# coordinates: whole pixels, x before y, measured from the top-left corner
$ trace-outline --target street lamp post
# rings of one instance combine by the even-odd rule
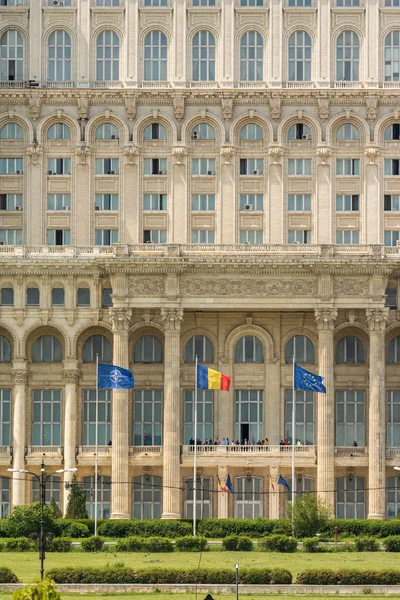
[[[40,476],[33,472],[23,469],[18,469],[10,468],[6,470],[14,473],[29,474],[36,478],[39,484],[40,494],[41,517],[40,522],[39,552],[40,566],[40,579],[43,580],[44,576],[45,545],[44,516],[44,508],[46,501],[46,485],[48,480],[52,475],[69,472],[76,472],[78,468],[64,469],[59,469],[51,473],[46,474],[44,461],[41,462],[41,472]]]

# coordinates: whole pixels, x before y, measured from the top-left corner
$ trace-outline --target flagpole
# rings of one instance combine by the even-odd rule
[[[295,490],[295,406],[296,402],[295,389],[295,347],[294,345],[293,362],[293,379],[292,402],[292,492],[291,496],[292,508],[292,533],[294,537],[294,512]],[[294,342],[295,345],[295,339]]]
[[[196,354],[195,359],[195,381],[194,404],[194,433],[193,437],[194,441],[194,450],[193,473],[193,537],[196,537],[196,524],[196,511],[197,489],[197,392],[198,383],[197,376],[198,358]]]
[[[95,493],[94,510],[95,508],[94,525],[94,535],[97,536],[97,506],[98,484],[98,381],[99,361],[99,357],[97,352],[96,355],[96,390],[95,407],[96,413],[95,420],[96,418],[95,433],[95,486],[94,484]]]

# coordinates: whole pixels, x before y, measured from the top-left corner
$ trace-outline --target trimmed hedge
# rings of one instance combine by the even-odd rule
[[[204,519],[199,521],[198,526],[198,533],[208,538],[224,538],[230,535],[245,535],[254,538],[258,538],[263,537],[272,533],[291,534],[291,523],[288,519],[272,520],[258,518],[256,519]]]
[[[99,552],[103,550],[104,544],[104,539],[98,536],[92,536],[92,537],[84,539],[82,539],[81,544],[82,550],[85,552]]]
[[[317,536],[312,538],[303,538],[302,541],[302,548],[304,552],[311,553],[317,553],[324,552],[325,548],[324,547],[320,545],[320,540]]]
[[[388,520],[347,519],[335,519],[328,522],[327,526],[320,531],[321,534],[326,534],[333,537],[334,531],[334,526],[338,526],[338,532],[340,537],[370,537],[385,538],[392,535],[400,535],[400,519]]]
[[[82,523],[73,521],[74,520],[70,520],[63,522],[62,527],[60,525],[59,530],[61,537],[76,538],[86,538],[90,536],[90,531],[88,526]]]
[[[308,570],[298,573],[295,582],[297,584],[320,585],[396,585],[400,584],[400,570],[372,571],[366,571],[354,569],[345,569],[336,571],[328,569],[319,569],[317,570]]]
[[[139,569],[106,567],[98,569],[87,568],[83,569],[63,568],[56,568],[47,572],[46,576],[52,579],[57,583],[71,583],[80,584],[85,583],[110,584],[115,583],[126,584],[130,583],[151,584],[171,584],[184,583],[193,584],[197,583],[204,584],[235,584],[235,571],[231,569],[202,569],[198,570],[172,569]],[[251,568],[244,568],[239,570],[239,584],[290,584],[292,580],[291,573],[285,569]]]
[[[118,540],[114,550],[121,552],[139,552],[143,551],[144,547],[144,539],[137,537],[132,536]]]
[[[355,550],[358,552],[376,552],[380,550],[380,546],[378,541],[372,537],[362,537],[354,539]]]
[[[185,537],[176,538],[175,543],[175,547],[181,552],[201,552],[209,550],[208,543],[206,538],[202,536],[192,537],[194,536],[183,536]]]
[[[9,538],[4,540],[1,545],[3,551],[8,552],[24,552],[34,550],[36,549],[36,544],[29,539],[25,537],[18,538]]]
[[[234,534],[224,538],[222,541],[222,549],[226,551],[253,551],[253,543],[250,537],[245,536],[241,535],[234,535]]]
[[[276,552],[291,553],[296,552],[297,548],[297,540],[291,537],[284,535],[280,535],[276,534],[264,538],[258,541],[258,546],[261,550],[265,551]]]
[[[54,538],[51,542],[50,544],[46,545],[46,550],[50,552],[70,552],[72,547],[72,541],[70,538],[62,537],[60,538]]]
[[[9,568],[5,567],[0,567],[0,583],[18,583],[19,581],[17,577]]]
[[[144,549],[148,552],[173,552],[174,548],[172,542],[168,538],[158,537],[150,537],[145,540]]]
[[[192,522],[188,520],[159,520],[106,520],[99,526],[98,530],[99,536],[119,538],[134,536],[143,537],[160,537],[173,538],[191,535],[192,529]]]
[[[388,552],[400,552],[400,535],[398,536],[390,536],[385,540],[383,542],[384,547],[387,553]]]

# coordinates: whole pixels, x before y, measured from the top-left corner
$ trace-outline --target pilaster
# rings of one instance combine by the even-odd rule
[[[216,499],[217,497],[218,518],[221,519],[228,518],[228,498],[229,494],[219,489],[219,483],[216,487],[218,491],[217,490]],[[217,471],[218,477],[222,484],[225,483],[228,472],[227,466],[218,466]]]
[[[65,391],[64,434],[64,469],[71,469],[76,467],[76,462],[75,458],[76,454],[77,408],[77,386],[79,382],[79,370],[75,368],[69,368],[64,370],[63,374],[65,386]],[[67,507],[70,490],[64,487],[64,496],[63,507],[64,515]],[[67,471],[64,476],[64,482],[70,482],[73,477],[73,473]]]
[[[13,453],[13,468],[19,470],[25,468],[26,423],[26,388],[28,381],[28,374],[25,362],[24,364],[15,364],[12,370],[13,388],[13,403],[14,407],[13,414],[13,437],[12,441]],[[24,473],[13,473],[12,496],[12,506],[26,504],[26,485]]]
[[[269,501],[269,519],[279,519],[279,500],[280,496],[278,486],[278,479],[280,474],[280,470],[278,466],[270,466],[270,478]]]

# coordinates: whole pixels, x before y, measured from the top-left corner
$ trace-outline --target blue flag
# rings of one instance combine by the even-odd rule
[[[234,492],[234,491],[231,479],[229,473],[226,478],[225,486],[229,492],[233,494]]]
[[[324,377],[319,376],[312,373],[295,364],[294,369],[294,388],[297,389],[309,390],[322,393],[326,393],[326,389],[323,383]]]
[[[98,379],[97,383],[98,389],[130,389],[134,387],[133,375],[131,371],[118,366],[106,364],[102,364],[98,363]]]
[[[290,490],[288,482],[280,475],[278,480],[278,484],[281,485],[282,485],[287,488],[288,492],[290,492]]]

